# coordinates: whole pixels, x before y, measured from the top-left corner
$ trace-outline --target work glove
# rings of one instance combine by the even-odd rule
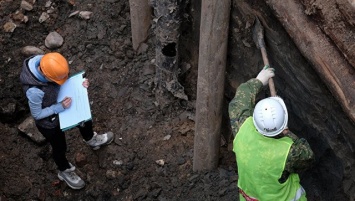
[[[267,64],[259,73],[256,78],[257,79],[261,81],[264,86],[266,86],[268,84],[268,80],[273,77],[274,77],[275,73],[274,74],[275,69],[274,68],[270,68]]]

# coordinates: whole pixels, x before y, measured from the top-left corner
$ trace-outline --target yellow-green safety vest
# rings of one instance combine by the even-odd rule
[[[282,184],[278,181],[283,173],[290,148],[293,143],[292,139],[288,137],[283,137],[279,139],[266,137],[259,133],[254,126],[252,117],[248,117],[244,122],[238,132],[233,142],[233,151],[235,152],[238,169],[238,187],[250,197],[254,198],[260,201],[276,201],[306,200],[305,193],[299,182],[300,182],[298,174],[293,173],[289,175],[288,179]],[[239,200],[245,200],[241,195]]]

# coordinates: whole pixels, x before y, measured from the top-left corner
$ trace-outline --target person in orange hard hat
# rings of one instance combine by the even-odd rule
[[[49,53],[45,55],[44,55],[40,61],[40,65],[39,68],[48,79],[60,85],[62,85],[68,78],[69,72],[69,68],[67,60],[60,54],[58,53]]]
[[[71,106],[72,99],[69,96],[60,102],[56,102],[60,87],[69,77],[69,66],[67,60],[60,53],[54,52],[43,55],[33,56],[24,60],[22,71],[20,75],[20,80],[22,84],[23,90],[28,100],[29,107],[31,114],[35,120],[36,126],[41,133],[50,144],[52,148],[52,156],[56,164],[59,171],[58,176],[59,179],[66,182],[68,186],[74,189],[80,189],[84,187],[85,183],[75,172],[75,166],[67,160],[66,156],[67,146],[65,134],[60,128],[58,114],[64,111]],[[81,134],[85,142],[95,150],[99,149],[100,146],[108,144],[113,141],[113,133],[109,132],[99,135],[93,131],[92,121],[88,121],[78,127]],[[88,79],[84,79],[83,83],[83,87],[89,88],[89,83]]]

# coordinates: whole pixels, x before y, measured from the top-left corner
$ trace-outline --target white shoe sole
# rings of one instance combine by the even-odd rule
[[[85,184],[81,187],[71,185],[68,181],[67,183],[67,180],[66,180],[61,176],[60,175],[58,172],[58,178],[62,181],[63,181],[71,188],[77,190],[81,189],[85,187]]]
[[[92,150],[97,150],[101,148],[101,146],[107,145],[111,144],[111,143],[115,138],[113,135],[112,138],[110,141],[103,144],[99,145],[95,147],[91,147]],[[84,140],[83,140],[84,142],[86,141]]]
[[[93,150],[97,150],[101,148],[101,146],[107,145],[111,144],[114,139],[114,137],[112,137],[112,139],[108,142],[104,144],[94,147],[92,147]]]

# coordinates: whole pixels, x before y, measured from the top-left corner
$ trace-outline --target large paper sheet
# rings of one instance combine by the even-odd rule
[[[82,84],[84,80],[83,76],[85,72],[84,71],[70,77],[61,87],[58,96],[57,101],[60,102],[66,97],[70,97],[72,100],[71,106],[64,111],[59,113],[59,117],[60,127],[63,131],[74,127],[85,121],[91,120],[92,116],[91,115],[90,105],[87,90]]]

